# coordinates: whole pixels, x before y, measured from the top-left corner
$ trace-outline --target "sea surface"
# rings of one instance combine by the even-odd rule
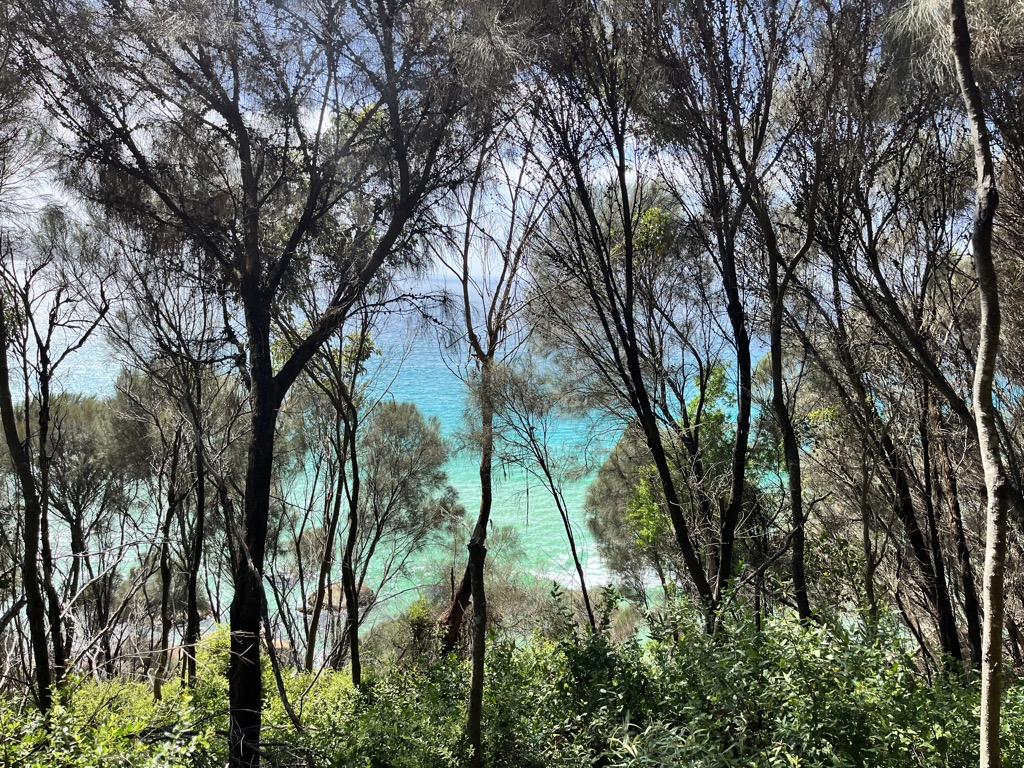
[[[419,311],[389,317],[375,341],[381,353],[370,362],[378,388],[386,389],[386,396],[396,400],[414,402],[425,416],[439,419],[443,433],[455,447],[466,442],[459,437],[467,430],[467,385],[463,380],[468,364],[437,331],[436,319],[425,322]],[[497,463],[494,471],[495,489],[491,525],[513,529],[519,547],[493,548],[488,562],[503,555],[516,558],[516,567],[541,580],[556,582],[564,588],[577,588],[579,580],[569,551],[565,529],[551,494],[523,468]],[[604,423],[597,430],[593,419],[559,415],[553,419],[549,433],[552,454],[561,461],[591,468],[563,481],[562,491],[589,587],[610,582],[610,577],[597,552],[584,520],[584,496],[595,470],[614,441],[614,427]],[[64,391],[101,396],[111,396],[121,363],[99,334],[65,362],[57,381]],[[467,511],[466,540],[480,504],[479,455],[465,448],[453,454],[446,467],[450,484],[455,487]],[[417,558],[401,588],[405,596],[393,602],[406,605],[414,596],[419,582],[436,581],[438,564],[450,562],[458,573],[465,564],[465,553],[440,545]],[[437,281],[430,281],[430,288],[437,288]]]

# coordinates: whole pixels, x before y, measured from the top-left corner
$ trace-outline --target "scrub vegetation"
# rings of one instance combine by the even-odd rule
[[[1024,240],[1024,4],[1010,0],[348,0],[15,0],[0,7],[0,611],[0,760],[4,765],[361,766],[1012,766],[1024,764],[1024,435],[1015,422],[1024,401],[1021,244]],[[565,584],[533,572],[506,484],[544,495],[563,546]],[[430,349],[450,384],[402,401],[393,382],[408,352]],[[100,359],[108,395],[74,392],[70,373]],[[460,425],[423,414],[432,398],[467,404]],[[479,467],[471,489],[449,476],[456,461]]]

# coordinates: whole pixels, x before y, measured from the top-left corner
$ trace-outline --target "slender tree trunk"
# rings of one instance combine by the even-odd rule
[[[111,642],[111,611],[113,596],[113,583],[114,575],[111,571],[94,582],[94,593],[97,606],[97,622],[100,634],[100,649],[104,671],[108,680],[114,677],[114,654]]]
[[[161,527],[160,556],[161,597],[160,608],[161,627],[159,656],[154,678],[153,692],[154,700],[158,701],[162,700],[162,683],[168,667],[170,635],[172,626],[171,606],[172,578],[170,543],[170,531],[178,501],[177,496],[177,477],[180,452],[180,428],[174,439],[168,482],[166,516]]]
[[[567,509],[561,491],[557,491],[556,503],[565,528],[571,556],[580,582],[581,594],[590,627],[592,631],[596,632],[597,628],[596,620],[586,582],[586,576],[578,552]]]
[[[581,593],[590,628],[593,632],[597,631],[596,621],[586,583],[585,574],[580,560],[570,519],[563,495],[551,471],[549,463],[545,455],[544,447],[533,440],[532,447],[539,465],[544,475],[545,481],[554,500],[565,530],[574,566],[580,581]]]
[[[737,399],[736,430],[732,457],[730,495],[728,504],[722,512],[720,527],[721,548],[720,565],[716,587],[716,601],[720,601],[732,577],[736,533],[743,506],[752,405],[752,368],[749,336],[746,315],[740,295],[735,262],[735,244],[731,235],[724,244],[722,259],[723,289],[727,298],[727,311],[733,332],[733,339],[736,347],[737,383]]]
[[[641,400],[635,405],[659,478],[676,541],[683,557],[684,563],[707,613],[707,625],[710,630],[714,623],[711,619],[716,607],[714,595],[703,567],[695,552],[671,470],[659,428],[644,391]],[[642,387],[642,380],[637,388],[639,396]]]
[[[942,651],[957,661],[962,659],[955,619],[948,590],[944,579],[940,579],[934,565],[933,554],[919,522],[908,475],[899,451],[887,433],[883,432],[878,436],[883,461],[891,478],[895,494],[894,503],[895,511],[905,530],[915,564],[924,582],[926,599],[936,618]],[[942,556],[934,553],[935,560]]]
[[[38,564],[41,529],[41,507],[28,453],[19,436],[11,392],[7,358],[10,344],[7,323],[7,307],[0,293],[0,414],[7,446],[17,475],[24,506],[24,549],[22,561],[22,581],[25,592],[26,614],[29,626],[29,638],[34,660],[36,689],[35,693],[41,712],[48,713],[52,703],[52,680],[46,630],[45,605],[41,588]]]
[[[55,686],[60,684],[65,673],[66,659],[70,651],[71,636],[64,637],[64,623],[62,619],[62,604],[54,582],[54,560],[50,543],[49,520],[49,459],[48,454],[50,411],[50,372],[49,359],[45,349],[41,349],[39,368],[39,407],[38,462],[39,476],[37,497],[40,509],[40,535],[42,563],[43,588],[47,597],[47,607],[53,651],[54,674],[53,681]]]
[[[353,406],[349,415],[351,427],[348,440],[352,473],[349,498],[348,529],[342,560],[342,583],[346,605],[346,631],[349,643],[350,663],[353,684],[358,687],[361,683],[361,667],[359,643],[359,600],[354,563],[354,556],[358,535],[359,516],[358,512],[360,484],[357,442],[355,438],[357,427],[357,415]]]
[[[769,256],[769,274],[768,281],[771,312],[770,335],[770,352],[773,412],[782,436],[784,461],[786,469],[792,524],[792,543],[791,574],[798,615],[801,621],[810,621],[812,613],[807,592],[805,569],[805,524],[802,491],[801,463],[799,446],[785,394],[783,370],[782,327],[784,297],[780,288],[779,259],[773,251]]]
[[[66,520],[69,526],[71,561],[64,587],[65,594],[73,596],[77,595],[85,573],[85,580],[89,581],[88,554],[81,510],[77,509],[67,509],[66,514]],[[72,614],[63,622],[64,630],[64,647],[68,653],[73,646],[77,628],[75,619]]]
[[[331,570],[334,559],[334,551],[337,529],[341,514],[341,506],[344,495],[345,477],[344,464],[348,451],[348,444],[350,431],[346,425],[343,429],[343,434],[339,435],[336,422],[334,437],[338,451],[337,479],[331,502],[330,517],[323,553],[319,566],[312,610],[308,627],[305,666],[307,673],[312,671],[315,657],[316,639]],[[335,418],[341,418],[337,411]]]
[[[636,207],[639,199],[633,192],[636,183],[628,135],[632,117],[627,95],[602,83],[591,80],[585,83],[602,102],[603,115],[616,114],[605,126],[609,134],[608,160],[614,164],[616,191],[614,228],[618,229],[622,239],[613,247],[604,235],[605,225],[599,212],[601,207],[588,180],[585,160],[573,146],[570,127],[554,117],[549,127],[559,137],[565,151],[563,157],[569,172],[579,221],[575,237],[582,247],[580,266],[592,275],[580,280],[599,321],[606,347],[613,350],[615,361],[611,375],[618,379],[640,426],[657,471],[667,511],[684,564],[704,609],[708,631],[713,631],[717,605],[705,566],[698,554],[680,499],[645,376],[644,365],[636,331]]]
[[[933,571],[935,598],[940,637],[945,653],[955,661],[957,667],[961,667],[963,659],[956,616],[953,608],[945,571],[945,561],[938,529],[934,502],[937,485],[934,481],[934,468],[932,460],[932,445],[927,424],[927,409],[930,398],[926,384],[925,407],[920,422],[921,450],[923,464],[922,468],[924,487],[923,493]]]
[[[476,768],[483,765],[482,718],[486,641],[487,608],[484,581],[484,564],[487,551],[485,546],[487,530],[493,499],[492,477],[494,441],[494,401],[492,359],[486,358],[481,361],[480,398],[482,407],[481,420],[481,459],[479,473],[481,484],[481,504],[477,523],[468,546],[469,554],[468,566],[471,577],[471,595],[473,603],[473,613],[471,639],[471,680],[467,716],[467,734],[471,749],[471,767]]]
[[[980,768],[997,768],[1000,764],[1000,719],[1004,610],[1004,576],[1007,540],[1007,515],[1010,488],[1001,459],[993,393],[1001,323],[998,279],[992,251],[992,240],[998,197],[990,135],[983,108],[982,95],[973,70],[970,35],[964,0],[950,0],[951,38],[959,86],[970,125],[976,172],[975,208],[972,235],[973,257],[979,292],[980,323],[973,391],[974,414],[987,495],[985,566],[983,580],[984,619],[982,645],[982,684],[980,718]]]
[[[652,552],[654,568],[659,581],[666,604],[670,605],[672,594],[664,568],[656,551]],[[646,605],[646,596],[644,599]]]
[[[456,647],[464,618],[471,599],[471,573],[468,563],[450,602],[449,606],[439,620],[438,624],[443,635],[442,648],[442,654],[452,653]]]
[[[481,360],[480,380],[481,396],[481,459],[479,473],[481,484],[481,501],[477,519],[471,538],[482,547],[485,543],[493,499],[492,475],[494,442],[494,411],[492,395],[492,361],[486,357]],[[449,606],[439,623],[444,633],[443,653],[451,653],[456,646],[466,610],[472,598],[472,574],[471,564],[467,564],[464,574]]]
[[[196,491],[195,496],[196,514],[191,544],[189,568],[187,579],[186,610],[186,626],[183,653],[183,665],[184,679],[187,685],[194,686],[196,675],[196,652],[200,631],[200,618],[198,606],[199,575],[201,570],[205,531],[206,499],[206,476],[201,434],[197,430],[194,437],[196,443],[195,448]],[[201,407],[201,383],[197,383],[197,408]]]
[[[713,499],[708,490],[708,475],[701,450],[700,437],[700,425],[692,423],[684,407],[679,423],[674,424],[673,429],[683,448],[688,459],[689,469],[692,476],[691,493],[691,509],[696,501],[698,529],[702,526],[706,532],[705,543],[705,573],[709,584],[718,584],[721,576],[727,582],[728,576],[722,576],[722,552],[725,545],[721,535],[723,530],[723,519],[715,520],[713,507],[718,506],[717,499]],[[673,457],[673,462],[680,469],[679,458]],[[716,590],[715,596],[716,602],[719,595]],[[720,519],[724,510],[719,510]]]
[[[949,455],[948,443],[944,438],[938,454],[940,475],[956,543],[958,569],[962,586],[972,667],[980,671],[982,660],[981,606],[975,582],[975,574],[968,543],[964,527],[959,499],[959,487]]]
[[[934,658],[925,640],[918,624],[915,624],[914,620],[907,608],[897,587],[894,597],[895,600],[905,624],[917,642],[924,660],[929,663],[934,663]],[[929,667],[926,663],[925,667],[926,673]]]
[[[484,684],[487,608],[484,584],[484,563],[487,551],[483,543],[474,537],[469,542],[469,565],[471,573],[473,609],[472,628],[472,669],[467,722],[467,734],[471,749],[470,764],[472,768],[479,768],[484,765],[482,733],[482,712]]]
[[[473,611],[471,639],[471,679],[466,730],[471,749],[470,765],[476,768],[483,765],[482,718],[487,610],[484,583],[484,562],[487,551],[485,545],[493,498],[492,474],[494,442],[493,363],[492,357],[480,355],[481,457],[479,472],[481,487],[481,501],[477,521],[468,545],[468,564],[461,583],[439,625],[445,630],[444,653],[454,650],[466,608],[472,599]]]
[[[869,464],[867,445],[867,437],[865,431],[863,442],[863,456],[861,470],[861,484],[860,499],[862,548],[865,560],[864,571],[864,588],[868,611],[867,612],[872,636],[876,632],[878,623],[878,608],[874,585],[874,577],[876,566],[873,550],[871,534],[871,512],[869,498],[871,475]]]

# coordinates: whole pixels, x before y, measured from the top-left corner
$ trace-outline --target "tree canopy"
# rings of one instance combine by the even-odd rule
[[[18,733],[15,760],[107,726],[68,725],[90,698],[122,702],[146,722],[117,744],[126,761],[164,749],[239,768],[281,764],[799,764],[1011,764],[1021,752],[1018,670],[1024,666],[1022,348],[1018,340],[1024,156],[1020,113],[1024,17],[1020,0],[884,3],[867,0],[485,0],[23,0],[0,10],[0,474],[0,734]]]

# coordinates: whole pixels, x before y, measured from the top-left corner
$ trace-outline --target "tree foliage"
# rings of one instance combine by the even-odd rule
[[[55,762],[121,760],[424,765],[690,764],[999,765],[1019,758],[1017,670],[1024,665],[1022,366],[1017,291],[1023,207],[1020,2],[891,5],[870,0],[607,0],[584,2],[417,0],[25,0],[0,10],[0,413],[6,450],[0,460],[0,748],[8,761],[35,761],[46,743]],[[508,476],[525,478],[523,508],[540,485],[575,575],[553,589],[515,557],[519,520]],[[470,432],[457,454],[445,425],[395,396],[401,346],[427,358],[453,370],[451,392],[421,393],[469,401]],[[76,392],[75,364],[95,353],[112,361],[98,392]],[[464,520],[468,494],[480,500],[473,525]],[[437,568],[428,556],[450,549],[459,555]],[[409,318],[443,329],[435,339]],[[106,709],[131,722],[117,731]]]

